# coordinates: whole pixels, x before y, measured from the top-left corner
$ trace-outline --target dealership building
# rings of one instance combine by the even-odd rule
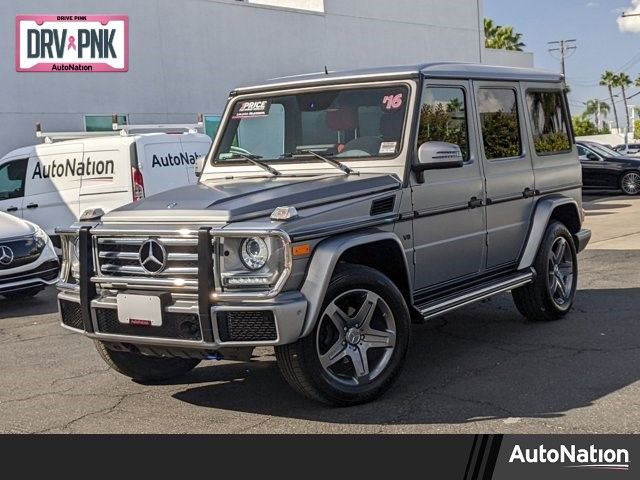
[[[45,131],[89,131],[109,129],[113,112],[129,124],[194,122],[197,113],[205,113],[208,133],[214,132],[229,92],[233,87],[281,76],[319,71],[439,61],[476,62],[517,66],[533,66],[533,57],[529,53],[486,50],[483,46],[483,0],[220,0],[46,0],[2,0],[0,7],[0,48],[7,53],[0,58],[1,89],[0,94],[0,156],[17,147],[40,142],[34,136],[35,122],[41,122]]]

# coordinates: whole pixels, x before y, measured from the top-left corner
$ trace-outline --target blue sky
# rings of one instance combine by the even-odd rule
[[[608,90],[597,85],[603,70],[624,71],[634,80],[640,76],[640,17],[623,20],[621,26],[618,21],[621,12],[640,12],[640,0],[484,0],[486,17],[492,18],[499,25],[512,25],[523,34],[526,50],[535,53],[535,67],[560,71],[560,62],[549,55],[547,42],[562,39],[576,39],[578,48],[566,62],[567,80],[571,87],[570,101],[573,114],[581,113],[583,107],[581,103],[593,98],[605,99],[608,103]],[[640,104],[640,95],[629,103]],[[631,95],[639,89],[632,87]]]

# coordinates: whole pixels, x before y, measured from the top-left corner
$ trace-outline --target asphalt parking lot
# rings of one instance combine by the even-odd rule
[[[138,384],[107,369],[88,340],[58,327],[54,288],[32,300],[21,302],[0,301],[0,433],[50,432],[67,433],[374,433],[378,432],[399,433],[640,433],[640,197],[593,195],[585,197],[588,227],[594,231],[589,249],[581,255],[580,288],[573,312],[563,321],[547,324],[526,323],[518,314],[506,294],[416,327],[406,367],[396,386],[379,401],[363,406],[339,409],[323,407],[295,395],[280,377],[271,350],[259,350],[257,360],[251,363],[207,362],[177,381],[155,386]]]

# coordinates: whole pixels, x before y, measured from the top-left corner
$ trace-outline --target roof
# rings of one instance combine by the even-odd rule
[[[291,86],[292,87],[341,83],[375,79],[380,80],[390,80],[412,78],[424,75],[430,78],[468,78],[482,80],[505,80],[551,82],[561,82],[563,78],[562,74],[536,69],[496,66],[467,63],[442,63],[381,67],[345,71],[323,72],[276,78],[251,86],[237,88],[231,93],[247,93]]]

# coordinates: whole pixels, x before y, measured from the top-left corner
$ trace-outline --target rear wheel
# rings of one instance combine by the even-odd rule
[[[276,348],[276,357],[283,376],[294,389],[306,396],[324,403],[341,406],[359,404],[375,399],[390,387],[401,369],[408,347],[410,336],[410,315],[402,294],[388,278],[379,272],[368,267],[344,264],[337,269],[328,288],[316,326],[311,334],[295,343]]]
[[[94,341],[96,348],[103,359],[110,367],[119,373],[140,382],[152,382],[166,380],[184,375],[197,366],[201,361],[196,359],[157,357],[149,356],[137,353],[112,350],[105,343],[98,341]]]
[[[548,227],[534,263],[534,267],[537,275],[533,282],[513,291],[512,295],[516,306],[522,315],[533,321],[549,321],[561,318],[571,309],[576,291],[578,275],[577,254],[571,233],[561,222],[552,222]]]
[[[620,187],[625,195],[636,195],[640,193],[640,172],[626,172],[621,178],[620,183]]]

